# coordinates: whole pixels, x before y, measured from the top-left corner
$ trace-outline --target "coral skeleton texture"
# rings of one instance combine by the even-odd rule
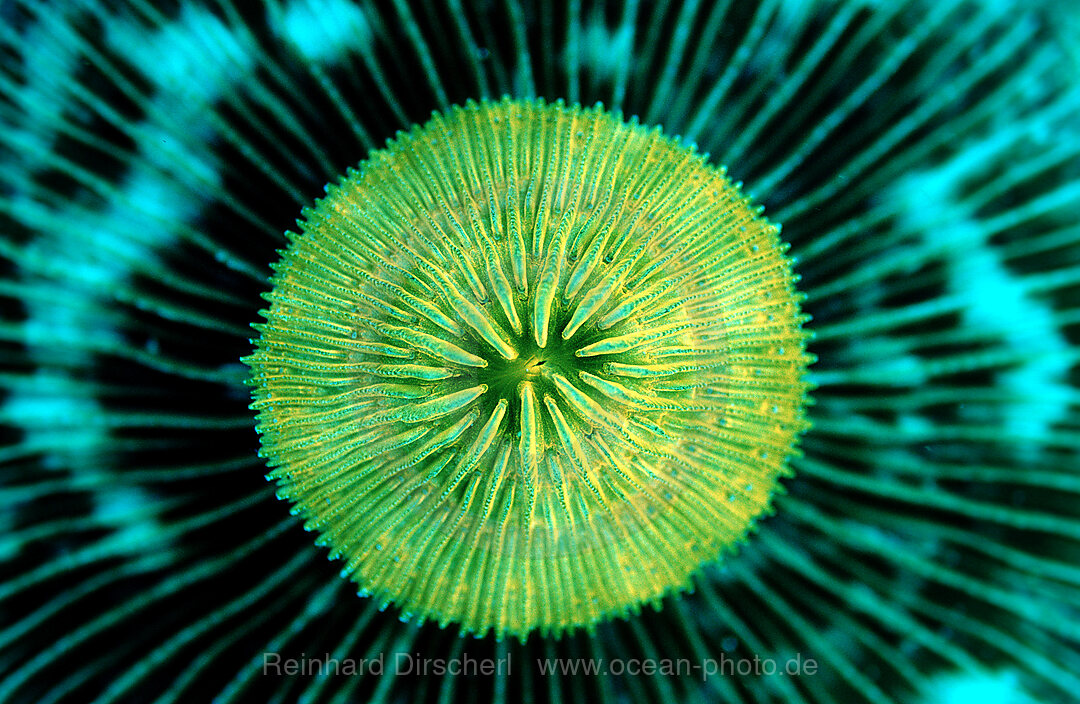
[[[1080,693],[1080,36],[1070,3],[961,0],[506,1],[224,0],[0,0],[0,702],[405,702],[1064,703]],[[692,427],[741,392],[644,376],[658,365],[600,334],[645,320],[688,320],[666,353],[710,343],[709,259],[667,288],[621,258],[652,244],[658,261],[678,261],[680,241],[635,225],[606,262],[605,239],[555,225],[513,247],[468,234],[421,246],[444,257],[409,305],[374,295],[376,280],[348,288],[350,324],[279,329],[305,282],[291,263],[340,225],[330,208],[365,167],[397,169],[391,155],[431,121],[465,120],[513,104],[565,116],[606,113],[630,135],[700,154],[694,169],[730,184],[731,209],[758,238],[759,252],[786,313],[771,331],[788,336],[767,405],[758,386],[733,373],[754,409],[731,422],[781,415],[779,435],[749,430],[743,458],[705,462],[730,431],[690,443],[669,424]],[[499,574],[560,575],[562,587],[530,586],[537,608],[475,572],[413,588],[396,568],[440,570],[439,545],[462,556],[472,543],[448,540],[409,556],[369,545],[378,522],[339,523],[285,466],[288,429],[364,444],[370,437],[326,414],[314,425],[296,424],[270,387],[271,352],[307,334],[306,353],[355,331],[357,344],[406,355],[413,374],[466,369],[442,380],[404,376],[357,353],[366,392],[338,408],[416,435],[405,465],[426,467],[464,507],[502,478],[497,459],[535,473],[552,524],[583,526],[619,482],[576,471],[575,452],[621,467],[642,446],[663,441],[698,468],[758,467],[763,480],[695,495],[735,500],[747,522],[723,527],[725,512],[704,502],[710,520],[663,529],[683,542],[656,553],[613,538],[607,547],[647,575],[595,606],[599,565],[509,565]],[[485,470],[446,473],[434,455],[464,437]],[[407,520],[391,482],[417,478],[405,468],[378,490],[372,521]],[[448,211],[476,234],[494,207],[447,195]],[[653,491],[633,506],[662,514],[695,493]],[[658,409],[661,388],[701,403],[702,411]],[[681,194],[694,187],[645,162],[626,178],[668,177]],[[443,406],[393,402],[439,386]],[[604,180],[566,180],[601,197]],[[515,603],[516,623],[492,611]],[[423,164],[455,154],[430,148]],[[763,328],[744,325],[749,346]]]

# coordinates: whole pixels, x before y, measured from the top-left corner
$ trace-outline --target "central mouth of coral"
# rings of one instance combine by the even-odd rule
[[[486,384],[492,397],[513,399],[518,396],[522,382],[528,382],[536,386],[538,391],[553,392],[552,381],[554,373],[569,378],[576,378],[578,372],[596,366],[595,364],[582,364],[582,360],[574,356],[573,346],[561,340],[549,340],[545,348],[540,348],[529,336],[523,335],[515,346],[517,357],[510,361],[498,355],[490,355],[486,360],[489,366],[475,371],[476,384]]]

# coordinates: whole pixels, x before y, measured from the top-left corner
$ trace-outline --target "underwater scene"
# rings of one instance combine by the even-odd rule
[[[1067,2],[994,0],[564,0],[0,0],[0,703],[394,703],[1067,704],[1080,701],[1080,9]]]

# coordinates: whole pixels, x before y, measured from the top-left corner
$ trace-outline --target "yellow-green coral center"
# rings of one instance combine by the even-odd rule
[[[680,143],[596,109],[506,101],[456,108],[405,134],[350,173],[310,210],[277,268],[255,353],[249,359],[263,450],[281,490],[362,590],[417,617],[458,623],[475,633],[559,632],[637,609],[641,603],[686,586],[696,568],[738,545],[767,505],[803,422],[805,343],[791,271],[775,231],[721,173]]]

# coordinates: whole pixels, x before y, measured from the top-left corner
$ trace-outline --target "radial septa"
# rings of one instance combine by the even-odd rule
[[[632,611],[672,590],[682,589],[702,563],[735,548],[763,512],[803,426],[805,342],[791,270],[773,228],[722,173],[675,141],[593,109],[506,100],[456,108],[399,137],[334,186],[306,217],[279,265],[250,364],[263,449],[282,497],[290,499],[364,593],[416,616],[524,638],[534,628],[554,634]]]

